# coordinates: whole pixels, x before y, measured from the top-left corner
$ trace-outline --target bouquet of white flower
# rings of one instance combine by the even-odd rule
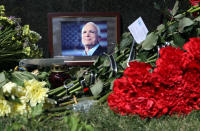
[[[45,103],[45,98],[47,98],[47,93],[49,89],[45,88],[46,82],[41,82],[35,79],[35,76],[28,72],[20,72],[16,71],[9,74],[3,73],[5,72],[0,73],[0,79],[1,77],[0,86],[0,116],[4,116],[23,115],[29,113],[31,113],[33,107],[38,106],[36,105],[41,104]]]

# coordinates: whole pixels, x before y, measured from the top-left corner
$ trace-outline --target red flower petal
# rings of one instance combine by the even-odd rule
[[[132,114],[133,115],[138,115],[142,118],[151,117],[159,117],[166,114],[171,115],[185,115],[189,113],[193,110],[200,110],[200,46],[200,38],[191,38],[183,47],[187,52],[171,47],[162,48],[160,51],[160,58],[156,62],[156,67],[152,73],[148,71],[153,68],[149,64],[137,62],[131,62],[129,67],[124,71],[124,76],[114,81],[113,92],[109,95],[108,100],[108,104],[110,107],[110,109],[122,115]]]

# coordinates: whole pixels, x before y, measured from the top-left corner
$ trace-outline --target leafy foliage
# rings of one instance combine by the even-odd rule
[[[172,11],[166,11],[164,12],[166,17],[164,23],[163,23],[157,27],[157,29],[153,32],[149,33],[146,40],[141,43],[144,50],[150,50],[154,48],[156,46],[160,46],[165,45],[166,42],[168,42],[173,46],[182,48],[182,47],[186,41],[187,42],[191,37],[199,37],[200,35],[199,29],[200,21],[199,22],[200,16],[198,15],[199,13],[200,8],[197,4],[197,6],[192,6],[191,8],[184,12],[180,12],[179,9],[179,1],[176,1],[176,2]],[[158,6],[160,5],[156,5],[157,8],[160,9]]]
[[[29,72],[23,71],[25,72],[15,71],[13,72],[11,72],[10,81],[11,81],[17,84],[18,85],[23,86],[24,82],[24,80],[29,80],[37,78],[32,74]]]

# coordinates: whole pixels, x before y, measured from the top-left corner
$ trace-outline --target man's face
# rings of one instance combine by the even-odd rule
[[[91,24],[86,24],[83,29],[82,32],[82,42],[84,45],[85,46],[91,46],[91,47],[96,45],[99,41],[99,38],[97,30],[95,26]]]

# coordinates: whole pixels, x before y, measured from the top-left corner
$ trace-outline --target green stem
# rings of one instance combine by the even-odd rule
[[[124,54],[119,55],[116,59],[116,62],[120,62],[119,61],[123,56],[124,58]]]
[[[123,73],[124,71],[125,70],[122,70],[118,71],[118,73]]]
[[[18,54],[23,54],[23,52],[21,51],[17,52],[13,53],[15,54],[1,54],[0,57],[5,57],[12,56],[16,56]]]
[[[47,116],[49,117],[45,117],[47,118],[40,122],[43,123],[47,121],[53,117],[51,116]]]
[[[53,95],[62,90],[63,88],[64,90],[64,86],[60,86],[62,87],[59,87],[49,91],[48,94],[49,95]]]
[[[5,44],[3,43],[7,41],[5,40],[7,40],[11,37],[16,34],[16,32],[12,32],[10,33],[6,36],[0,41],[1,44]]]
[[[54,117],[60,117],[64,116],[69,113],[70,113],[72,112],[68,110],[60,113],[56,113],[52,114],[52,113],[49,115],[45,117],[47,118],[41,121],[40,119],[41,124],[42,123],[43,123],[49,120]]]
[[[145,63],[149,63],[156,62],[157,59],[153,59],[153,60],[146,61]]]
[[[195,6],[193,6],[187,10],[186,12],[189,12],[195,8]],[[185,13],[185,12],[184,13]]]
[[[105,87],[110,85],[110,84],[109,80],[108,82],[106,82],[102,85]]]
[[[72,90],[81,84],[78,82],[80,81],[76,82],[73,86],[68,89],[68,91]]]
[[[44,115],[39,116],[38,121],[40,122],[48,116],[46,114]]]
[[[68,89],[66,89],[60,93],[55,96],[58,98],[59,98],[66,94],[67,93],[69,93],[67,92],[75,88],[81,84],[78,82],[76,83],[71,87]]]
[[[6,28],[3,32],[0,33],[0,38],[2,41],[5,37],[6,36],[7,36],[13,32],[14,31],[10,28]]]
[[[72,97],[72,95],[67,95],[63,96],[63,97],[58,99],[57,101],[58,103],[62,103],[62,102],[70,100]]]
[[[123,55],[122,53],[122,57],[120,56],[122,58],[124,58],[124,60],[128,58],[127,55],[127,54],[130,54],[130,50],[126,50],[124,53]],[[117,56],[116,61],[117,63],[121,61],[119,61],[120,59],[119,60]],[[129,56],[130,55],[128,55],[128,56]]]
[[[66,88],[63,86],[62,86],[51,90],[50,90],[48,94],[51,95],[53,95],[63,90],[64,89]],[[66,85],[68,86],[79,81],[80,80],[74,80],[76,81],[72,81]],[[76,85],[71,86],[74,87]],[[65,89],[64,92],[66,91]]]
[[[154,58],[155,56],[156,58],[158,54],[156,52],[155,54],[147,59],[147,61],[148,61]]]
[[[79,87],[69,92],[71,94],[77,91],[82,89],[82,86],[79,86]]]
[[[200,7],[199,7],[195,9],[191,11],[189,12],[192,13],[193,13],[200,10]]]
[[[60,106],[64,106],[76,103],[73,101],[75,100],[71,100],[71,101],[61,103],[61,104],[58,105]]]
[[[67,90],[65,90],[60,93],[56,95],[56,98],[59,98],[65,95],[66,93],[67,95]]]

